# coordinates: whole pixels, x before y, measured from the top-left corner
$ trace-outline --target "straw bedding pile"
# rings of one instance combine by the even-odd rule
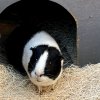
[[[14,71],[12,67],[11,69],[9,66],[0,65],[0,100],[100,100],[100,63],[94,65],[93,64],[85,66],[86,67],[80,68],[78,67],[73,65],[69,68],[66,68],[63,73],[62,77],[57,83],[54,90],[50,90],[52,89],[49,87],[45,87],[43,90],[42,95],[39,95],[36,85],[35,87],[28,78],[28,77],[21,76],[18,72]]]

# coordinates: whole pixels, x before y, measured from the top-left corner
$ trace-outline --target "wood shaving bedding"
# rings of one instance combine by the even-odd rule
[[[69,68],[67,68],[65,69],[61,78],[57,83],[54,90],[50,90],[52,89],[49,87],[44,87],[42,95],[39,94],[38,91],[37,87],[32,83],[31,82],[27,76],[26,77],[22,76],[12,68],[8,66],[4,65],[0,65],[0,100],[100,100],[100,63],[96,64],[94,64],[88,65],[82,68],[80,68],[77,66],[73,65]]]

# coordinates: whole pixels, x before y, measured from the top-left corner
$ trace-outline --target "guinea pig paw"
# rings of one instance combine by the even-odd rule
[[[42,94],[42,87],[40,86],[38,86],[38,92],[41,96]]]
[[[53,84],[51,90],[54,90],[56,85],[57,84]]]

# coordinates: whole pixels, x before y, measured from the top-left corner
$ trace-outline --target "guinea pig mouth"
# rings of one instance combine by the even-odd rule
[[[36,80],[37,82],[41,82],[37,77]]]
[[[36,78],[37,83],[38,82],[42,82],[43,81],[38,78]]]
[[[37,82],[43,82],[41,81],[37,79]]]

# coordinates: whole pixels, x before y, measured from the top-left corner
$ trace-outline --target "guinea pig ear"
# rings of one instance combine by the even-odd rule
[[[33,50],[35,49],[31,47],[30,50],[34,51]]]

